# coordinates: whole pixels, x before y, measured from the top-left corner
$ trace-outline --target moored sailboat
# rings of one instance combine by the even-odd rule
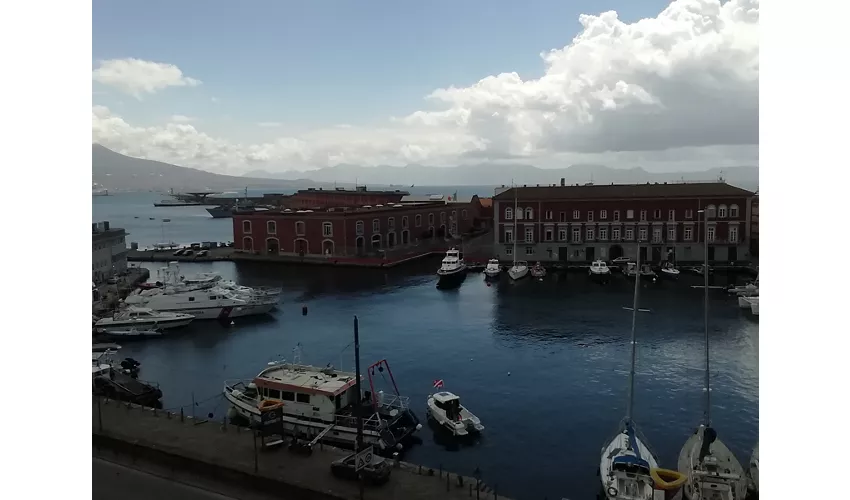
[[[529,273],[528,263],[525,261],[517,261],[517,239],[516,235],[512,235],[513,245],[512,254],[513,260],[513,264],[508,273],[511,279],[516,280],[524,278]],[[514,213],[517,213],[518,201],[517,187],[514,187],[515,200]]]

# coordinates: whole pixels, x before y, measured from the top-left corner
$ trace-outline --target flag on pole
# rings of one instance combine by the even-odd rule
[[[444,384],[443,380],[441,379],[439,379],[434,381],[433,386],[435,388],[442,388]]]

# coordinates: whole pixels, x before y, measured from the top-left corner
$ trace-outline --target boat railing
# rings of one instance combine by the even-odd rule
[[[409,397],[392,394],[393,395],[384,395],[379,401],[379,408],[384,408],[397,409],[401,411],[406,411],[410,406],[409,401]]]
[[[340,427],[357,428],[357,417],[349,415],[335,415],[335,425]],[[379,431],[382,427],[380,418],[376,412],[368,418],[363,420],[363,424],[364,430]]]
[[[243,381],[225,381],[225,392],[234,398],[244,402],[248,404],[257,404],[257,398],[252,398],[244,394],[244,392],[247,388],[247,384]],[[239,391],[238,395],[235,391]]]

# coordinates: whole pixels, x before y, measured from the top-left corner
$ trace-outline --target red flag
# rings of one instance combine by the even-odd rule
[[[435,388],[442,388],[444,384],[443,380],[441,379],[439,379],[434,381],[433,386]]]

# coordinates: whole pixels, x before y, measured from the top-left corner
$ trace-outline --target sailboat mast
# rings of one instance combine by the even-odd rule
[[[708,324],[709,298],[708,294],[709,286],[708,249],[708,211],[706,208],[704,211],[704,275],[704,324],[705,346],[705,405],[704,414],[705,426],[709,427],[711,423],[710,412],[711,405],[710,398],[710,376],[709,353],[709,337]]]
[[[519,227],[516,222],[518,205],[518,195],[516,185],[513,188],[515,195],[514,218],[513,216],[514,224],[514,230],[512,234],[513,238],[513,252],[512,250],[513,258],[513,265],[516,266],[517,256],[517,240],[518,236],[517,234]]]
[[[639,288],[641,272],[640,250],[640,243],[638,243],[637,248],[636,271],[632,315],[631,340],[631,363],[629,379],[629,396],[626,415],[627,421],[631,422],[633,410],[634,392],[634,385],[636,358],[636,319],[638,311],[639,297]]]

